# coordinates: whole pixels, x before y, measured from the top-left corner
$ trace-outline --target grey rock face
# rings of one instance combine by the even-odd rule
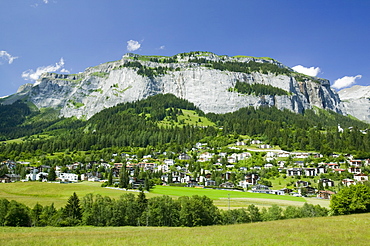
[[[351,115],[355,117],[360,120],[370,123],[370,86],[363,86],[355,85],[355,86],[341,90],[338,93],[342,101],[343,106],[347,114]]]
[[[192,57],[179,55],[176,63],[160,63],[149,61],[140,61],[142,65],[154,68],[161,66],[172,68],[166,74],[152,77],[142,76],[137,73],[137,68],[121,66],[134,59],[138,55],[128,54],[118,61],[103,64],[86,69],[83,73],[75,75],[45,74],[32,86],[28,85],[20,88],[18,92],[7,99],[2,103],[10,103],[20,97],[26,97],[39,108],[48,107],[60,109],[60,115],[66,117],[89,118],[104,109],[125,102],[130,102],[143,99],[149,96],[161,93],[170,93],[194,103],[198,107],[205,112],[223,113],[232,112],[247,106],[258,107],[262,105],[274,106],[280,109],[288,109],[295,112],[300,113],[305,109],[310,109],[314,106],[324,109],[329,109],[343,114],[343,108],[337,93],[331,89],[328,80],[312,80],[308,79],[304,82],[297,82],[295,78],[287,75],[276,75],[272,73],[266,74],[255,72],[249,74],[236,72],[222,71],[203,66],[197,63],[188,62]],[[279,96],[266,95],[262,96],[246,95],[229,91],[229,88],[233,88],[237,81],[251,84],[256,83],[277,87],[289,92],[289,95]],[[233,61],[244,62],[253,61],[263,63],[272,63],[280,67],[288,68],[273,59],[259,59],[247,57],[237,58],[217,56],[211,53],[205,53],[196,58],[203,58],[212,61]]]

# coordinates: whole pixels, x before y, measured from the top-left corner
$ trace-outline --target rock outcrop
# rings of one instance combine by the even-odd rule
[[[351,115],[362,121],[370,123],[370,86],[362,86],[356,85],[352,87],[340,90],[338,93],[342,101],[343,107],[347,114]]]
[[[272,59],[264,58],[219,56],[208,52],[196,52],[185,54],[180,54],[173,57],[145,57],[127,53],[121,60],[102,64],[95,67],[87,68],[84,73],[70,75],[49,73],[43,74],[34,85],[22,86],[17,93],[5,99],[2,103],[11,103],[19,99],[26,99],[33,103],[39,108],[52,107],[60,110],[60,116],[68,117],[89,118],[105,108],[111,107],[123,102],[130,102],[143,99],[149,96],[161,93],[170,93],[194,103],[198,107],[205,112],[224,113],[235,111],[243,107],[251,106],[256,107],[263,105],[274,106],[280,109],[287,109],[299,113],[306,109],[310,109],[315,106],[324,109],[329,109],[339,113],[343,113],[343,108],[337,93],[331,89],[329,81],[313,77],[303,76],[299,79],[291,69]],[[272,64],[277,67],[287,69],[290,73],[284,74],[256,71],[246,73],[214,69],[209,63],[216,62],[241,62],[246,63],[251,61],[259,63]],[[252,84],[257,83],[277,87],[286,91],[288,95],[268,95],[258,96],[241,94],[229,89],[234,87],[237,81]]]

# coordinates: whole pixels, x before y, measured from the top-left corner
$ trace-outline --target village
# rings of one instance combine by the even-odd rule
[[[0,176],[0,183],[37,181],[48,182],[60,182],[65,183],[86,181],[107,183],[108,175],[112,173],[113,186],[118,187],[121,170],[126,170],[129,179],[127,189],[140,189],[144,186],[145,180],[141,174],[148,174],[153,185],[167,185],[219,189],[229,189],[250,192],[280,195],[307,196],[327,199],[344,187],[368,181],[369,159],[356,159],[351,155],[340,155],[334,154],[329,157],[333,162],[321,162],[325,158],[319,153],[291,152],[280,150],[266,144],[259,140],[250,140],[247,147],[244,141],[237,142],[225,152],[217,152],[207,147],[207,143],[197,143],[189,153],[179,153],[175,159],[157,159],[150,155],[145,155],[141,158],[125,153],[114,153],[111,160],[85,163],[76,162],[62,166],[32,165],[28,162],[7,160],[1,163],[0,170],[9,170]],[[290,181],[286,183],[279,181],[279,185],[272,185],[275,179]],[[259,165],[252,165],[254,157],[260,159]],[[118,155],[125,162],[114,162]],[[50,178],[51,169],[55,171],[55,178]]]

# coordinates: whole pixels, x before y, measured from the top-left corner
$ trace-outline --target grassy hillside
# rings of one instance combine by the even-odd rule
[[[5,198],[9,200],[16,200],[32,208],[37,203],[43,205],[49,205],[54,202],[55,206],[59,208],[65,205],[69,197],[75,192],[80,197],[84,196],[89,193],[98,194],[117,199],[127,191],[104,188],[100,187],[101,183],[91,182],[85,182],[73,184],[46,183],[36,182],[18,182],[16,183],[0,184],[0,198]],[[175,198],[182,196],[205,195],[214,200],[214,204],[220,208],[227,208],[229,204],[228,197],[230,193],[230,207],[235,208],[246,207],[251,204],[259,206],[270,206],[275,203],[282,207],[291,205],[296,206],[301,206],[306,202],[323,206],[328,207],[329,201],[325,201],[318,199],[307,199],[299,197],[286,196],[282,196],[244,192],[205,189],[178,187],[158,186],[145,195],[149,198],[155,196],[168,195]]]
[[[221,245],[300,245],[369,245],[370,233],[367,226],[370,220],[370,214],[358,214],[356,215],[331,217],[298,219],[226,226],[217,226],[190,228],[142,227],[75,227],[55,228],[51,227],[37,228],[20,228],[0,227],[0,245],[7,245],[109,245]]]

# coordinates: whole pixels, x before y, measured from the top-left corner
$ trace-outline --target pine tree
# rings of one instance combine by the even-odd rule
[[[74,192],[72,196],[68,199],[67,204],[63,210],[63,215],[66,220],[67,225],[71,225],[72,226],[76,225],[81,221],[82,213],[80,205],[80,201],[76,193]]]
[[[48,181],[55,181],[56,179],[56,173],[54,167],[50,168],[50,169],[48,173]]]

